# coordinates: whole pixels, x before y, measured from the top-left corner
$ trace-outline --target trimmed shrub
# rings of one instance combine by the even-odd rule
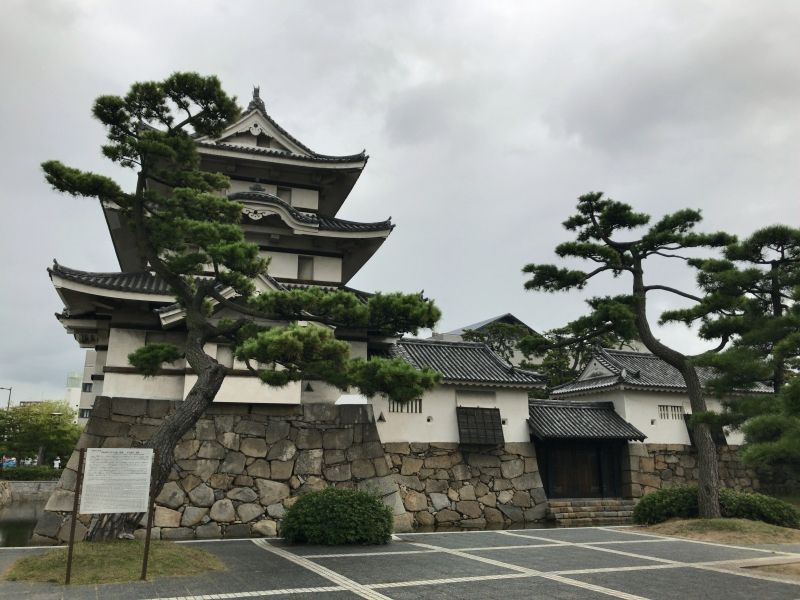
[[[723,488],[720,492],[720,504],[722,516],[728,518],[739,518],[760,521],[779,526],[796,528],[800,527],[800,512],[787,502],[766,495]],[[664,489],[648,494],[640,500],[633,512],[634,522],[641,524],[656,524],[672,518],[696,518],[698,515],[697,486],[683,486]]]
[[[633,512],[633,519],[636,523],[649,525],[659,523],[672,518],[695,518],[698,514],[697,496],[698,491],[696,486],[681,486],[677,487],[667,488],[645,495],[636,505]]]
[[[790,504],[777,498],[753,492],[743,492],[730,489],[721,489],[720,494],[720,502],[723,516],[731,518],[739,518],[760,521],[779,526],[796,528],[800,527],[800,512]]]
[[[389,541],[393,527],[393,512],[378,497],[365,492],[343,488],[327,488],[321,491],[308,493],[300,497],[294,505],[289,508],[282,522],[281,533],[289,542],[328,545],[355,544],[384,544]]]
[[[59,480],[63,469],[57,469],[47,466],[19,466],[21,467],[8,468],[0,470],[0,480],[27,481],[36,481]]]

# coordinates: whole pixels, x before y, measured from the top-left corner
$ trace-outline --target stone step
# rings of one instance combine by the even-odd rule
[[[633,511],[637,501],[633,499],[611,498],[579,499],[561,499],[548,501],[547,519],[554,520],[561,526],[579,526],[625,524],[631,523]]]

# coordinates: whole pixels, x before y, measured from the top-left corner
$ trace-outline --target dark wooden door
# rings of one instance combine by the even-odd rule
[[[603,495],[601,481],[600,456],[596,445],[584,444],[570,444],[551,447],[548,452],[549,496],[556,498],[568,498],[599,497]]]

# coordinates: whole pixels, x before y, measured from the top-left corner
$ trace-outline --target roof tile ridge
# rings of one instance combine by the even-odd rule
[[[608,349],[597,346],[592,356],[616,374],[619,374],[626,368],[608,354]]]

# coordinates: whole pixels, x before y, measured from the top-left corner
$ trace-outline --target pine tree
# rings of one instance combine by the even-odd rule
[[[136,190],[127,192],[111,178],[48,161],[42,165],[47,181],[57,190],[75,196],[95,198],[118,209],[131,226],[142,262],[167,284],[185,314],[186,339],[183,348],[168,344],[150,344],[129,355],[129,362],[147,376],[155,374],[163,364],[184,358],[198,378],[186,397],[146,444],[157,451],[156,489],[160,491],[173,466],[173,448],[212,403],[229,370],[204,351],[204,344],[213,339],[227,340],[236,347],[235,355],[266,383],[275,387],[303,379],[323,380],[342,389],[354,387],[369,396],[382,393],[400,402],[417,397],[438,379],[433,371],[417,370],[399,359],[350,359],[348,343],[336,339],[329,325],[361,327],[391,336],[433,326],[441,315],[434,303],[418,294],[375,294],[365,303],[347,291],[295,290],[255,294],[253,278],[269,269],[255,244],[246,242],[240,223],[242,206],[219,193],[230,185],[224,174],[201,171],[193,135],[216,135],[240,113],[234,99],[225,94],[217,77],[204,77],[194,73],[175,73],[163,81],[135,82],[125,96],[100,96],[93,105],[93,115],[106,127],[108,143],[101,150],[112,162],[136,172]],[[113,535],[123,521],[111,518],[95,536]],[[215,304],[231,310],[238,318],[225,321],[213,317]],[[267,327],[262,323],[278,319],[289,323],[284,327]],[[301,327],[299,320],[315,323]]]
[[[701,220],[699,211],[686,209],[664,216],[661,220],[647,228],[640,238],[631,237],[630,232],[649,225],[650,215],[634,212],[631,206],[603,197],[603,193],[590,193],[579,197],[576,213],[563,223],[564,227],[575,234],[575,239],[558,245],[555,250],[558,257],[582,259],[595,263],[596,267],[588,271],[559,267],[553,264],[529,264],[522,270],[532,276],[526,284],[527,289],[553,292],[583,288],[596,277],[607,272],[616,278],[623,275],[630,276],[630,294],[623,296],[595,299],[592,313],[586,317],[592,326],[586,335],[624,330],[632,323],[642,343],[654,354],[679,371],[684,378],[695,422],[694,437],[698,453],[699,481],[699,513],[704,518],[719,517],[719,470],[717,454],[708,422],[703,418],[709,414],[700,382],[691,356],[686,355],[660,342],[653,334],[647,315],[647,299],[652,292],[668,292],[700,303],[702,297],[665,285],[645,282],[645,264],[652,257],[684,259],[683,251],[701,248],[716,248],[732,243],[735,238],[725,233],[700,234],[693,230]],[[729,338],[724,335],[717,349],[723,349]]]

